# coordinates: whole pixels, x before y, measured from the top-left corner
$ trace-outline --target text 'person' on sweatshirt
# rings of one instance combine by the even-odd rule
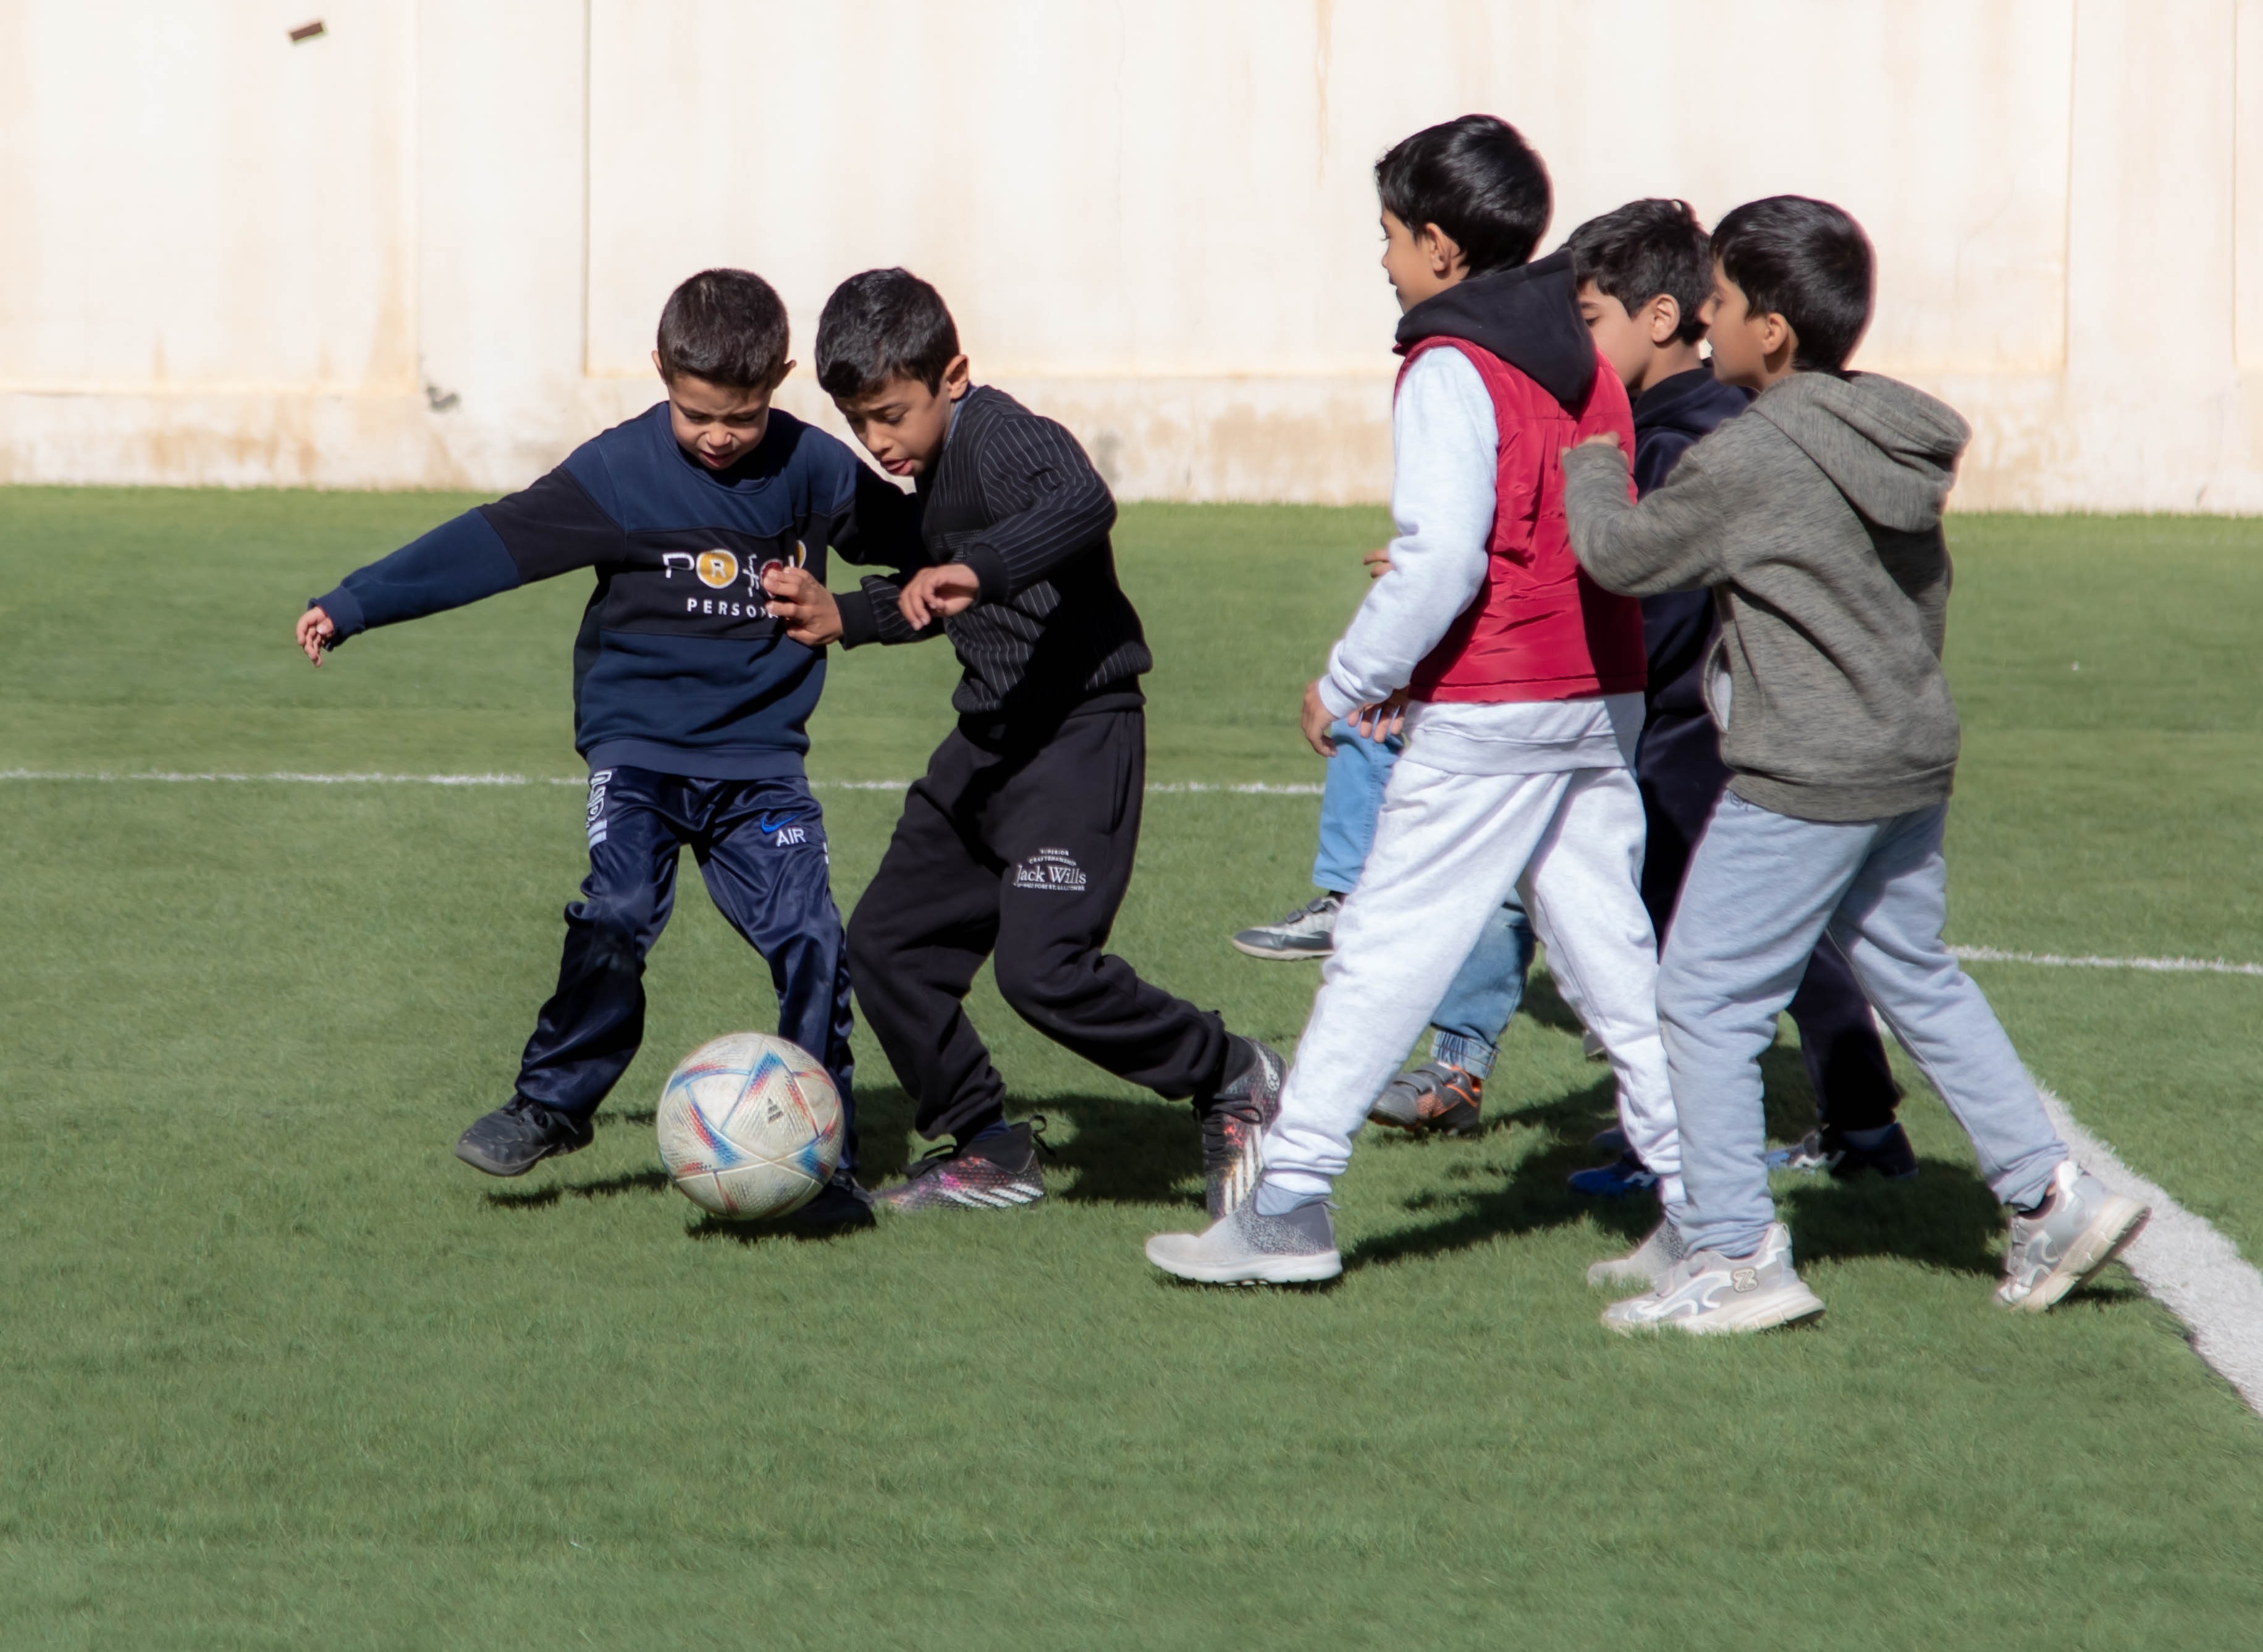
[[[835,439],[775,409],[762,442],[727,471],[706,471],[674,440],[667,402],[592,438],[528,489],[464,513],[346,579],[318,601],[343,641],[364,630],[435,613],[581,569],[596,576],[573,649],[576,748],[594,769],[625,764],[694,779],[749,779],[801,775],[808,742],[805,726],[824,685],[823,653],[791,641],[768,612],[762,575],[779,564],[806,567],[821,581],[828,547],[852,562],[899,561],[915,532],[909,501]]]
[[[1940,803],[1950,795],[1960,727],[1941,663],[1950,574],[1941,517],[1970,428],[1950,408],[1910,387],[1875,374],[1800,372],[1775,385],[1685,454],[1665,483],[1630,507],[1625,455],[1600,446],[1577,448],[1565,460],[1566,502],[1579,560],[1606,588],[1634,594],[1710,587],[1722,629],[1704,675],[1707,700],[1724,732],[1721,748],[1739,797],[1775,813],[1821,822],[1886,819]]]

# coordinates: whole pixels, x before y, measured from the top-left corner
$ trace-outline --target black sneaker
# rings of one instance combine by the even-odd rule
[[[911,1167],[904,1183],[872,1196],[875,1202],[901,1212],[941,1207],[1001,1209],[1035,1204],[1045,1196],[1031,1123],[1025,1121],[1009,1126],[1004,1131],[968,1143],[935,1149]]]
[[[593,1127],[549,1106],[516,1096],[503,1106],[480,1118],[460,1136],[453,1149],[459,1159],[488,1175],[506,1177],[522,1175],[545,1158],[576,1152],[593,1140]]]
[[[836,1234],[874,1226],[871,1194],[859,1185],[852,1171],[837,1168],[826,1185],[787,1219],[794,1228],[811,1233]]]
[[[1286,1063],[1278,1053],[1260,1040],[1234,1038],[1235,1051],[1244,1056],[1238,1068],[1228,1062],[1236,1076],[1212,1097],[1197,1098],[1193,1105],[1202,1128],[1206,1209],[1213,1221],[1228,1214],[1253,1195],[1262,1170],[1261,1137],[1278,1116]]]
[[[1902,1127],[1896,1120],[1883,1139],[1868,1148],[1856,1146],[1835,1128],[1826,1125],[1818,1133],[1819,1146],[1832,1176],[1838,1179],[1850,1179],[1870,1169],[1888,1180],[1901,1181],[1915,1178],[1920,1170],[1913,1148]]]

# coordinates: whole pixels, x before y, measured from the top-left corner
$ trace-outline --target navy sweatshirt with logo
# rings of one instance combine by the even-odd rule
[[[762,573],[781,563],[805,567],[823,581],[828,547],[850,562],[900,564],[916,558],[917,521],[913,503],[832,438],[775,409],[762,443],[727,471],[708,471],[676,444],[665,402],[588,441],[530,488],[459,516],[393,554],[351,574],[315,603],[332,619],[339,643],[365,629],[421,617],[577,569],[593,569],[596,582],[574,645],[575,745],[593,769],[628,764],[701,779],[799,776],[808,744],[805,725],[824,684],[823,652],[792,641],[766,612]]]

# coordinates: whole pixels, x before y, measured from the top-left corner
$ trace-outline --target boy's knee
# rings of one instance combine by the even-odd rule
[[[568,924],[585,931],[599,944],[615,949],[635,952],[654,921],[657,902],[649,889],[608,889],[591,895],[568,909]]]
[[[1085,979],[1091,974],[1088,960],[1081,955],[1001,950],[993,959],[994,974],[1000,994],[1016,1012],[1032,1023],[1043,1025],[1083,996]]]

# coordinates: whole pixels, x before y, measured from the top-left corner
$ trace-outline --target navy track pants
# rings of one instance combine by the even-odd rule
[[[856,1151],[850,998],[843,927],[829,891],[828,844],[819,805],[800,777],[742,780],[694,779],[625,765],[591,773],[587,813],[590,866],[578,901],[565,909],[567,933],[557,986],[524,1049],[517,1093],[582,1119],[592,1114],[631,1063],[642,1040],[646,1008],[644,960],[671,916],[680,849],[691,847],[708,892],[723,916],[768,963],[777,996],[778,1034],[814,1054],[834,1078],[844,1112],[843,1166],[854,1168]]]

